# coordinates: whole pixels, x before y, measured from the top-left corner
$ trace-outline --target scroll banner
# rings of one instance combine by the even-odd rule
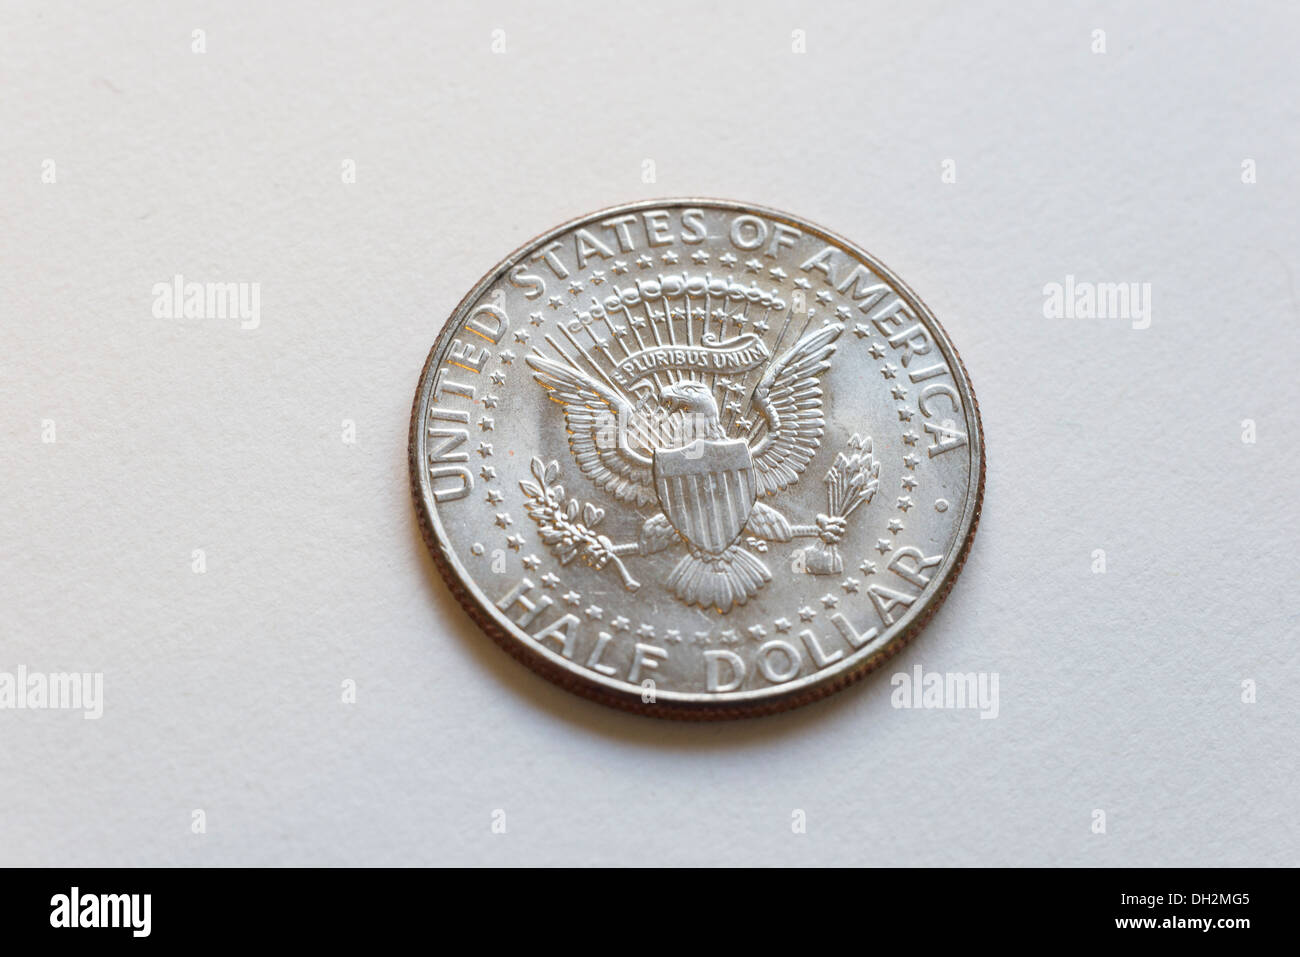
[[[770,357],[770,352],[760,337],[751,333],[721,343],[713,334],[704,336],[700,344],[694,346],[678,345],[662,345],[648,348],[630,355],[619,362],[613,369],[612,378],[621,387],[627,388],[659,372],[668,371],[686,371],[704,374],[725,374],[747,372],[765,363]]]

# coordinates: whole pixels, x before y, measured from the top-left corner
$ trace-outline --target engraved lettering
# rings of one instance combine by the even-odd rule
[[[642,669],[653,670],[658,669],[658,660],[666,660],[669,654],[665,649],[655,646],[638,642],[635,646],[633,661],[627,679],[630,683],[638,683],[641,679]]]
[[[740,688],[746,669],[744,661],[739,655],[727,650],[708,650],[703,653],[706,663],[706,687],[711,692],[729,692]],[[729,680],[723,680],[722,673],[724,665],[730,674]]]
[[[905,546],[897,549],[888,567],[893,572],[919,588],[923,589],[931,581],[931,576],[925,573],[927,569],[933,568],[941,563],[944,555],[925,557],[920,549],[910,546]]]
[[[587,667],[609,676],[616,674],[616,669],[612,666],[601,663],[604,651],[612,639],[612,635],[603,631],[599,633],[597,644],[593,649],[586,663]]]
[[[877,636],[878,630],[873,627],[862,633],[858,632],[842,613],[835,613],[831,618],[832,622],[849,645],[855,649],[860,648]]]
[[[739,248],[749,250],[755,249],[762,245],[766,238],[768,231],[767,224],[757,216],[749,215],[740,215],[733,219],[730,229],[730,237],[732,244]]]
[[[837,649],[829,655],[820,645],[817,637],[812,630],[806,629],[800,632],[800,637],[816,665],[820,668],[840,660],[843,656],[843,649]],[[836,616],[843,618],[842,614]]]
[[[796,646],[779,639],[773,639],[760,646],[757,653],[757,663],[760,670],[767,679],[776,685],[792,679],[798,674],[802,666],[802,656]]]
[[[905,609],[911,606],[915,600],[913,597],[893,590],[878,584],[874,584],[868,587],[868,593],[878,614],[885,625],[894,624],[895,618],[892,610],[901,605]]]
[[[509,613],[510,609],[517,607],[522,609],[522,614],[513,620],[521,627],[526,627],[544,610],[555,602],[548,596],[543,596],[539,601],[535,602],[528,597],[528,593],[534,590],[536,586],[526,575],[501,599],[497,603],[497,607],[504,612]]]

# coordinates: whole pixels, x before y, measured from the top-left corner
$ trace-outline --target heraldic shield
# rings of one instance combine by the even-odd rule
[[[756,499],[756,487],[753,462],[748,442],[740,439],[719,441],[700,439],[684,447],[672,450],[657,450],[654,455],[654,476],[659,500],[665,515],[679,533],[694,546],[710,553],[720,554],[738,539],[748,520]]]

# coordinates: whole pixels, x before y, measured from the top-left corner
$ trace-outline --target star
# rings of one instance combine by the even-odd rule
[[[888,552],[892,546],[890,542],[886,539],[878,539],[876,547],[877,549],[882,555]]]
[[[603,609],[599,606],[594,604],[589,606],[584,610],[584,614],[590,619],[600,619],[603,615]]]
[[[667,629],[664,635],[665,639],[676,643],[680,643],[682,639],[681,633],[679,629]]]
[[[702,250],[697,250],[691,257],[692,260],[698,264],[703,264],[707,262],[710,257],[708,253]]]
[[[499,386],[505,384],[507,378],[504,372],[497,370],[490,374],[489,378],[492,383]]]
[[[611,267],[613,272],[620,275],[625,273],[629,270],[626,262],[621,260],[616,260]]]
[[[570,606],[577,606],[581,600],[581,595],[572,589],[560,597]]]
[[[710,632],[706,631],[697,631],[693,633],[696,644],[708,644],[710,640]]]
[[[741,409],[740,403],[734,401],[724,404],[724,410],[738,415]]]
[[[902,437],[905,444],[909,446],[915,446],[919,440],[919,435],[914,431],[910,430],[903,434]]]
[[[541,560],[535,555],[529,555],[521,559],[521,562],[524,567],[529,570],[534,570],[541,565]]]
[[[521,549],[524,543],[525,543],[523,537],[516,534],[517,535],[507,536],[507,543],[510,548],[517,551]]]
[[[872,357],[878,360],[884,356],[885,352],[879,343],[874,342],[868,350]]]
[[[495,395],[490,393],[483,396],[482,401],[483,406],[490,409],[496,407],[500,399]]]
[[[760,624],[748,627],[747,631],[752,638],[756,640],[762,640],[767,634],[766,629]]]
[[[508,513],[502,512],[504,513],[497,513],[495,517],[495,524],[504,529],[512,524],[512,520]]]
[[[496,471],[494,467],[484,465],[480,472],[481,477],[486,481],[493,481],[496,477]]]
[[[493,447],[491,443],[480,442],[477,449],[478,453],[484,458],[490,457],[493,453]]]
[[[835,311],[837,316],[846,320],[850,315],[850,311],[848,307],[844,305],[839,305]]]
[[[913,455],[906,455],[903,460],[907,468],[911,469],[915,469],[919,463],[919,460]]]
[[[793,627],[791,622],[786,618],[782,617],[775,620],[774,625],[777,631],[781,633],[788,633]]]
[[[897,508],[905,513],[915,504],[910,497],[906,496],[898,497],[897,504]]]
[[[857,593],[859,590],[859,583],[856,579],[849,577],[842,582],[841,586],[846,593]]]
[[[787,273],[779,266],[774,268],[769,269],[769,275],[771,276],[779,283],[787,277]]]
[[[908,491],[914,490],[918,484],[913,475],[905,475],[901,482],[903,488]]]
[[[832,301],[832,295],[825,290],[821,290],[816,294],[816,298],[819,303],[826,304]]]
[[[496,489],[490,489],[487,494],[486,499],[489,504],[500,504],[503,500],[503,495],[501,491]]]
[[[719,636],[721,641],[725,644],[732,644],[736,643],[740,640],[737,631],[734,629],[727,629],[720,632]]]
[[[549,572],[540,577],[544,588],[553,589],[560,583],[560,579],[552,573]]]
[[[897,409],[899,421],[910,421],[912,417],[911,411],[905,408]]]
[[[748,432],[753,424],[748,418],[737,418],[733,424],[735,428],[743,432]]]
[[[902,522],[897,519],[892,519],[887,526],[891,532],[896,533],[902,530],[904,526]]]
[[[816,611],[806,605],[798,609],[798,615],[801,621],[807,622],[812,620],[816,615]]]
[[[833,608],[838,604],[839,598],[833,594],[827,593],[820,600],[826,608]]]
[[[758,272],[762,269],[762,264],[757,258],[751,258],[745,262],[745,272]]]
[[[770,328],[769,324],[766,320],[760,319],[752,324],[752,328],[757,332],[764,333]]]
[[[891,392],[892,397],[896,400],[901,401],[905,399],[907,394],[905,389],[902,388],[901,385],[895,385]]]
[[[530,323],[536,326],[542,325],[544,321],[544,315],[540,312],[535,312],[530,314],[529,319]]]
[[[562,299],[559,297],[553,296],[549,297],[547,305],[554,310],[558,310],[562,305]]]
[[[655,628],[653,625],[646,623],[642,623],[637,630],[638,635],[648,638],[653,638],[655,633]]]
[[[485,432],[494,430],[494,418],[489,416],[485,416],[480,419],[478,424],[481,430]]]
[[[648,256],[642,255],[637,258],[636,263],[637,266],[642,269],[649,268],[653,265],[653,260]]]
[[[630,624],[630,619],[620,615],[615,618],[612,623],[612,627],[623,632],[629,630]]]
[[[881,368],[881,375],[888,379],[892,379],[896,377],[897,372],[897,368],[891,364],[887,363]]]
[[[678,263],[679,257],[675,252],[669,251],[666,252],[660,257],[662,262],[669,265]]]
[[[876,564],[868,560],[864,560],[859,566],[859,570],[863,572],[866,575],[873,575],[876,571]]]
[[[575,280],[570,283],[568,290],[572,296],[576,296],[583,291],[584,287],[581,283]]]
[[[590,280],[593,285],[600,285],[605,281],[603,271],[596,270],[591,273]]]
[[[867,324],[859,323],[854,325],[854,333],[859,338],[869,338],[873,333],[872,329]]]
[[[737,257],[728,252],[719,257],[719,262],[727,266],[733,266],[737,261]]]

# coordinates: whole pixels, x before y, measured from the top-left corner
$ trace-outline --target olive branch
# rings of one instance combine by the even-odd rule
[[[619,553],[636,550],[636,545],[616,546],[607,537],[592,530],[605,518],[605,509],[568,497],[562,485],[554,483],[559,473],[559,463],[554,461],[544,464],[538,456],[531,459],[531,472],[537,482],[522,480],[519,484],[527,499],[525,506],[527,514],[538,524],[542,541],[565,567],[575,559],[593,568],[600,569],[610,562],[616,567],[626,588],[632,592],[640,587],[640,583],[633,578],[620,558]]]

